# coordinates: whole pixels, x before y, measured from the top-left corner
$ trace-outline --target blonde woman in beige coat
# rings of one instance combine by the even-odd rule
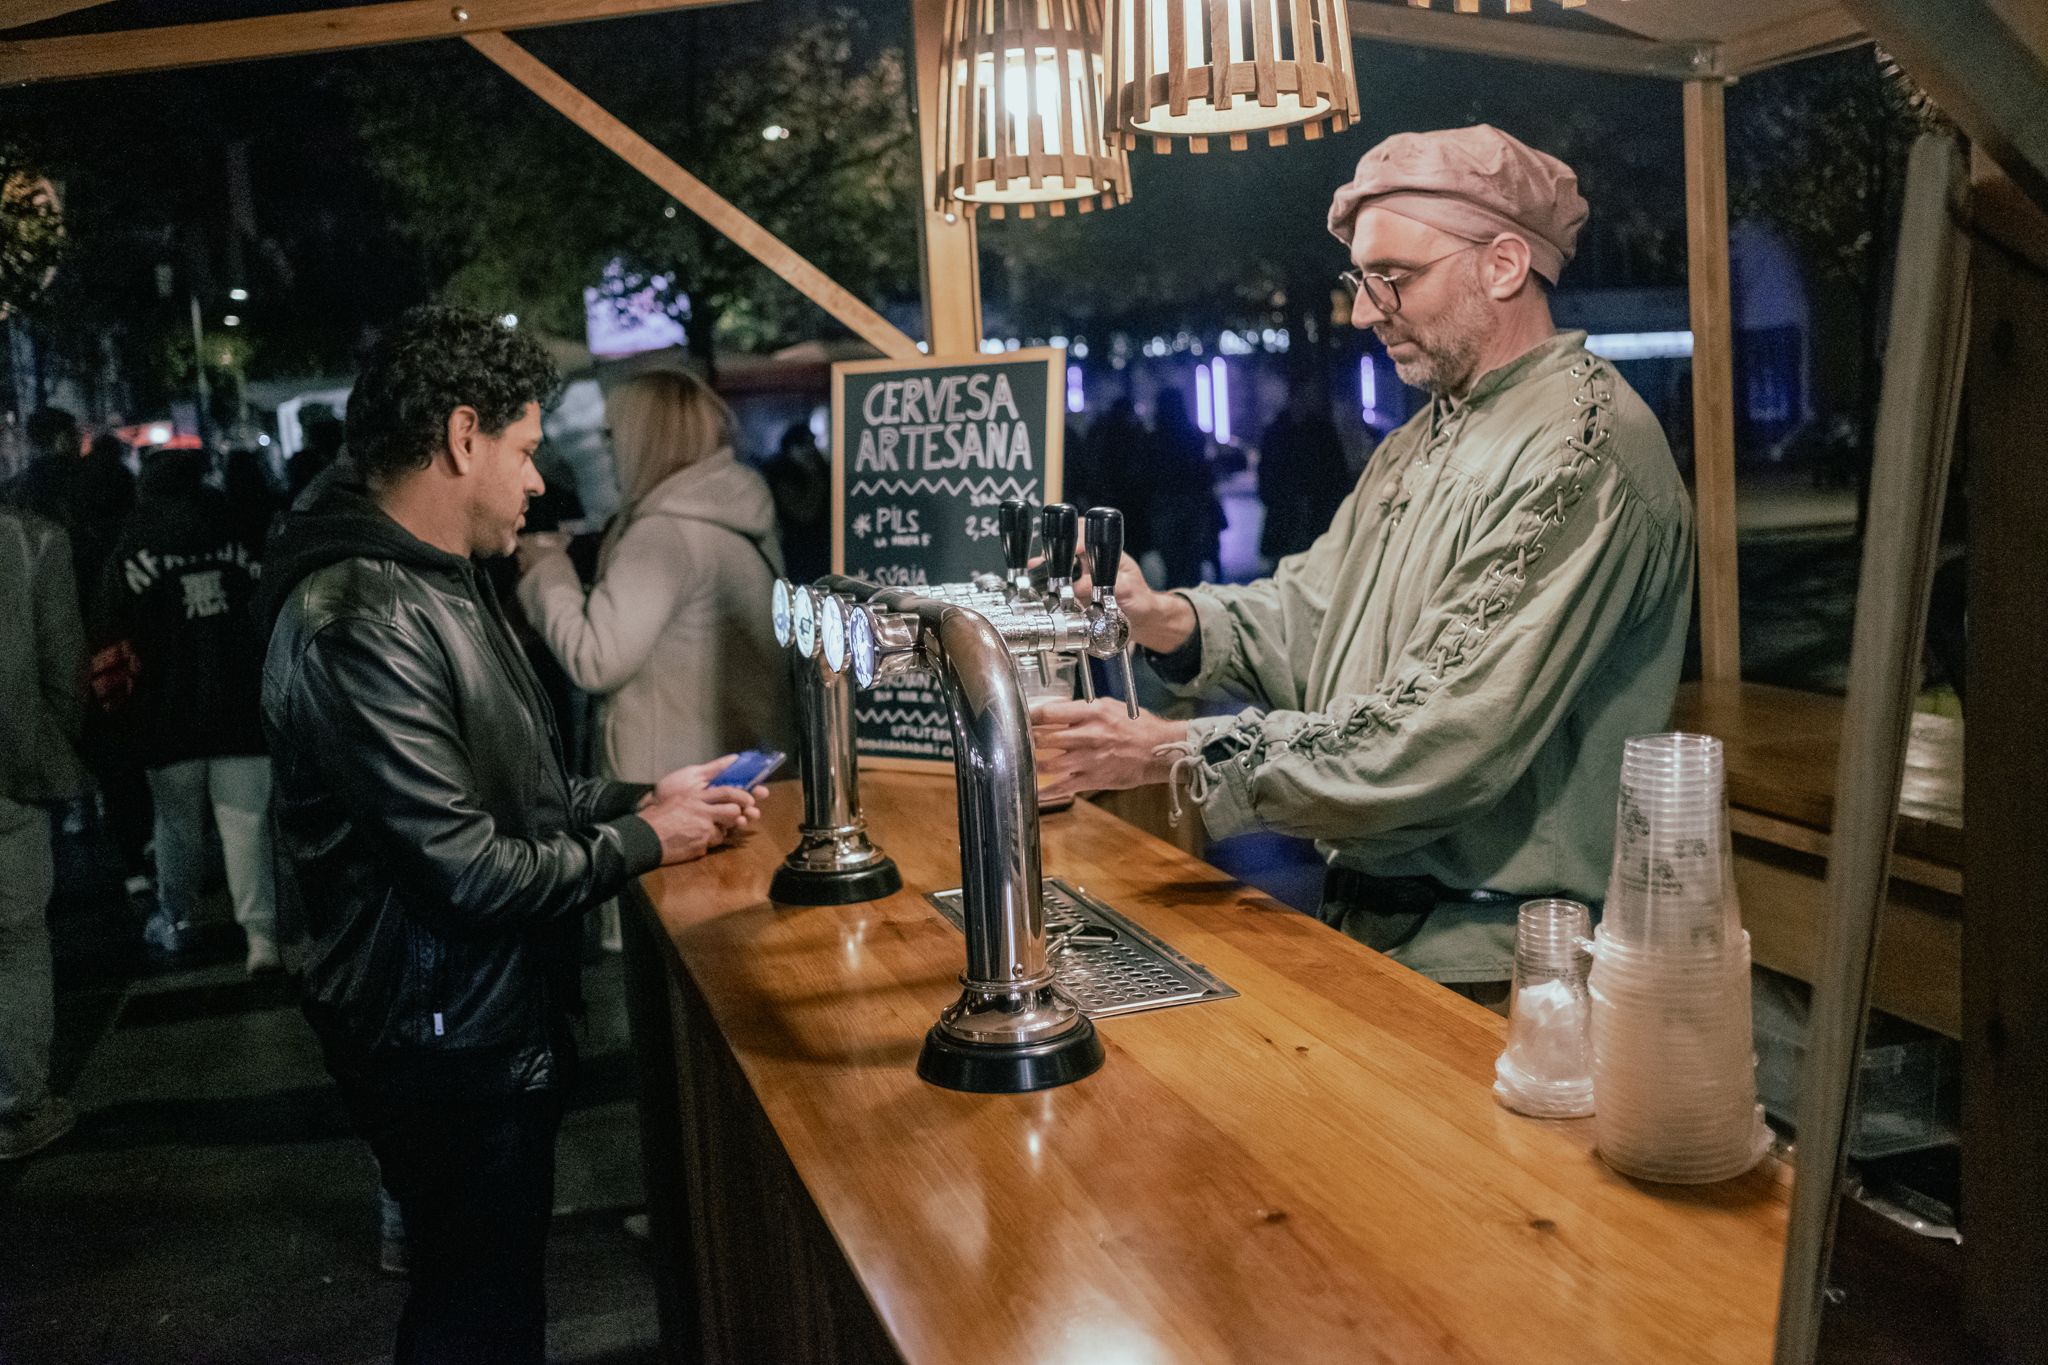
[[[614,389],[606,401],[624,504],[601,546],[597,580],[586,593],[567,555],[553,542],[522,547],[518,598],[529,619],[576,685],[598,696],[604,775],[625,781],[649,781],[680,766],[759,746],[790,749],[791,716],[787,659],[774,641],[768,608],[772,582],[784,570],[766,481],[733,455],[731,412],[710,388],[686,372],[660,371],[637,376]]]

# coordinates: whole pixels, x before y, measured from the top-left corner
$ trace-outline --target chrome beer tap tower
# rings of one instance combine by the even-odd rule
[[[773,899],[790,904],[831,905],[878,898],[901,888],[897,867],[867,837],[859,801],[852,691],[916,673],[935,677],[946,700],[954,745],[966,947],[961,994],[928,1032],[918,1065],[920,1077],[946,1088],[996,1093],[1037,1090],[1081,1078],[1101,1065],[1103,1051],[1091,1021],[1053,987],[1041,899],[1039,812],[1026,702],[1027,678],[1055,679],[1062,657],[1076,660],[1086,696],[1094,696],[1086,658],[1116,659],[1133,715],[1129,628],[1106,585],[1085,605],[1074,594],[1078,512],[1065,503],[1045,507],[1038,518],[1046,552],[1042,587],[1030,568],[1032,509],[1019,501],[998,508],[1007,574],[982,574],[967,583],[887,588],[855,578],[831,574],[808,586],[777,582],[773,605],[776,637],[795,655],[804,808],[799,841],[770,886]],[[1084,519],[1088,554],[1113,579],[1123,546],[1122,514],[1096,507]]]

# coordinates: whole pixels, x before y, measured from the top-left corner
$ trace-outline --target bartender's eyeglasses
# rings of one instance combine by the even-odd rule
[[[1364,292],[1375,308],[1387,315],[1397,314],[1402,308],[1400,289],[1402,284],[1417,279],[1437,264],[1487,243],[1474,242],[1413,267],[1393,274],[1363,272],[1356,269],[1346,270],[1340,277],[1354,300],[1360,292]]]

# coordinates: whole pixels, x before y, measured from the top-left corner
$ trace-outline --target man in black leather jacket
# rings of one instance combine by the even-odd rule
[[[510,553],[528,500],[544,488],[531,460],[557,376],[537,342],[478,313],[434,307],[407,314],[376,349],[350,396],[347,437],[360,482],[338,481],[284,527],[269,552],[261,610],[272,620],[261,695],[280,837],[303,899],[309,934],[304,1008],[351,1109],[405,1215],[414,1283],[398,1327],[398,1362],[540,1362],[544,1337],[544,1255],[562,1091],[573,1073],[581,914],[656,866],[698,857],[755,816],[757,792],[707,785],[723,760],[678,770],[651,787],[566,776],[553,716],[475,557]]]

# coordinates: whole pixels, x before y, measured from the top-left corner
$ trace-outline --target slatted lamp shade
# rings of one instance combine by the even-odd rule
[[[1481,13],[1483,0],[1450,0],[1451,7],[1458,13]],[[1502,0],[1502,7],[1505,13],[1527,13],[1533,8],[1533,0]],[[1553,0],[1562,8],[1582,7],[1588,0]],[[1409,7],[1431,8],[1435,0],[1408,0]]]
[[[1207,151],[1209,138],[1228,137],[1233,150],[1245,147],[1251,134],[1263,133],[1272,146],[1286,142],[1291,128],[1299,128],[1306,140],[1346,128],[1357,120],[1359,105],[1345,0],[1109,0],[1112,7],[1106,52],[1113,90],[1111,131],[1129,148],[1150,134],[1156,151],[1171,151],[1171,138],[1186,137],[1191,151]]]
[[[1042,204],[1053,217],[1063,215],[1071,202],[1080,213],[1121,203],[1130,197],[1127,154],[1105,134],[1100,0],[955,0],[948,6],[940,96],[940,149],[936,199],[942,212],[986,206],[996,219],[1011,210],[1030,218]]]

